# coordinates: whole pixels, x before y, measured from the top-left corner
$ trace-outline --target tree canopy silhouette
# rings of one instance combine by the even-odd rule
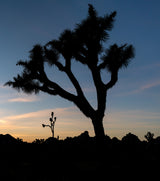
[[[116,12],[104,15],[103,17],[99,16],[97,12],[93,6],[89,4],[88,12],[88,16],[79,24],[77,24],[74,30],[65,30],[60,36],[58,40],[53,40],[49,42],[44,46],[39,45],[35,45],[30,52],[30,57],[29,61],[20,61],[16,64],[23,67],[23,72],[15,77],[14,76],[13,81],[8,81],[5,85],[11,86],[16,89],[24,91],[26,93],[34,93],[36,94],[40,91],[47,93],[54,96],[58,95],[59,96],[72,102],[82,111],[85,116],[90,118],[92,121],[96,137],[100,140],[104,138],[105,134],[104,132],[103,121],[104,114],[106,107],[106,103],[107,91],[115,85],[118,79],[118,73],[121,68],[127,67],[130,61],[134,56],[134,50],[132,45],[128,45],[126,44],[119,46],[116,44],[111,45],[109,48],[105,48],[104,44],[109,38],[109,33],[112,29],[116,14]],[[79,62],[87,66],[92,75],[93,80],[95,87],[97,95],[97,108],[93,108],[87,99],[77,79],[73,73],[71,67],[72,60]],[[53,80],[48,78],[44,68],[46,62],[51,66],[56,66],[60,71],[65,73],[68,77],[72,83],[76,90],[76,94],[71,93],[62,88],[59,84],[56,83],[56,77],[53,77]],[[102,80],[101,73],[102,69],[106,69],[110,74],[110,80],[106,83]],[[61,63],[61,57],[63,57],[65,63]]]

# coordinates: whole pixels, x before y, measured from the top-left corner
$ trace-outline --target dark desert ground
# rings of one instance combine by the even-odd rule
[[[2,180],[31,181],[68,181],[76,180],[80,181],[87,180],[115,180],[124,179],[122,180],[153,179],[157,176],[159,171],[160,151],[160,137],[147,141],[140,141],[136,135],[129,133],[120,140],[116,138],[111,138],[106,135],[104,146],[99,146],[96,142],[95,138],[89,136],[87,131],[76,137],[70,138],[69,137],[64,140],[60,140],[53,138],[49,138],[45,140],[41,140],[37,139],[31,143],[24,142],[20,139],[16,139],[9,135],[0,135],[0,150],[1,156],[0,173]]]

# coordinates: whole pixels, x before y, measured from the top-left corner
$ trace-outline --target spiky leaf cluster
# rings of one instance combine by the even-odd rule
[[[103,17],[99,16],[98,15],[96,11],[92,5],[89,5],[88,16],[88,17],[79,24],[77,24],[77,26],[75,29],[75,33],[79,42],[80,47],[76,53],[75,56],[76,60],[80,61],[81,63],[86,64],[90,66],[94,64],[95,65],[97,65],[98,61],[97,56],[103,49],[103,42],[105,42],[109,37],[108,31],[109,31],[112,29],[114,21],[115,15],[116,17],[116,12],[114,12],[109,15],[108,14]]]
[[[130,62],[131,58],[135,57],[134,56],[134,49],[132,45],[127,46],[127,44],[126,44],[122,46],[118,47],[119,46],[115,44],[111,46],[110,47],[110,48],[106,50],[105,54],[102,57],[102,59],[103,63],[101,64],[102,68],[108,68],[106,69],[110,72],[115,72],[124,67],[127,67]]]
[[[40,79],[41,75],[44,71],[44,66],[43,62],[44,62],[43,48],[39,45],[35,45],[31,51],[30,52],[30,60],[28,61],[22,61],[20,60],[16,65],[24,67],[22,73],[17,75],[17,77],[13,77],[14,81],[10,81],[5,84],[13,87],[19,90],[21,89],[26,93],[33,93],[31,92],[38,93],[39,91]]]

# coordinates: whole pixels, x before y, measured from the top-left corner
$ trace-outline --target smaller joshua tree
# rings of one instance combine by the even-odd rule
[[[54,117],[54,112],[51,112],[51,117],[49,118],[50,124],[51,125],[48,125],[42,124],[42,127],[46,128],[44,127],[49,127],[50,128],[52,133],[52,137],[54,138],[54,128],[56,120],[56,117]]]
[[[154,137],[153,139],[154,135],[154,133],[148,132],[147,133],[144,137],[148,140],[146,141],[150,142],[153,141]]]

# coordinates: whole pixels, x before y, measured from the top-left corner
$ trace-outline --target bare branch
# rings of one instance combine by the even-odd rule
[[[74,86],[76,90],[78,95],[80,95],[84,96],[83,92],[79,83],[75,77],[71,70],[67,70],[65,71],[68,76],[70,80]]]
[[[41,90],[45,92],[47,92],[53,95],[57,95],[61,96],[61,97],[73,102],[75,102],[75,100],[76,96],[68,92],[61,87],[56,83],[52,81],[49,80],[44,71],[43,74],[43,79],[39,79],[42,81],[43,81],[43,87],[41,87]]]

